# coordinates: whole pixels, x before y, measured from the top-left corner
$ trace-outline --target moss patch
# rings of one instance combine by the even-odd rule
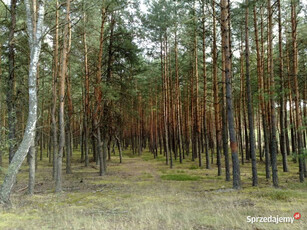
[[[196,176],[185,174],[169,174],[165,175],[162,175],[161,178],[162,180],[166,180],[183,181],[195,181],[200,180],[203,178],[200,176]]]

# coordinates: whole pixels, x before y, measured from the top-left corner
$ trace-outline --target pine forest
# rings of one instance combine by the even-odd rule
[[[189,229],[194,230],[219,229],[307,229],[307,52],[307,0],[0,0],[0,229],[149,229],[170,230]]]

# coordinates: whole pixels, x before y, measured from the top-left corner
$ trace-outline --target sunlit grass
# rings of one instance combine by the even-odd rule
[[[26,188],[28,175],[26,162],[23,166],[18,176],[12,197],[13,209],[9,211],[1,211],[0,216],[0,229],[132,229],[177,229],[300,229],[306,229],[307,223],[305,216],[307,212],[307,183],[298,183],[298,165],[293,163],[289,160],[290,173],[283,173],[281,162],[279,161],[279,175],[280,189],[275,189],[270,181],[265,178],[265,165],[258,162],[259,187],[251,187],[251,162],[246,162],[241,168],[242,189],[237,191],[232,189],[232,182],[225,182],[225,168],[222,160],[222,175],[217,177],[217,169],[215,158],[210,170],[198,166],[198,161],[192,161],[189,155],[181,165],[179,159],[175,160],[172,170],[165,162],[165,158],[160,154],[156,160],[147,150],[143,152],[142,156],[134,155],[128,149],[124,153],[123,163],[119,164],[118,156],[113,155],[109,165],[107,175],[100,177],[96,166],[93,161],[90,167],[85,168],[79,161],[80,153],[75,151],[73,158],[73,174],[66,175],[63,168],[63,186],[64,192],[60,194],[54,194],[54,183],[51,175],[52,169],[51,165],[46,158],[38,162],[38,168],[36,176],[35,196],[25,195],[26,191],[21,189]],[[302,218],[292,224],[283,224],[256,223],[252,225],[246,222],[246,216],[292,216],[296,212],[302,213]],[[0,174],[1,181],[4,174]]]

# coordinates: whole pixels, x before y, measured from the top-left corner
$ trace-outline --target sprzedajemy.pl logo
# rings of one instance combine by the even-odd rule
[[[294,219],[299,220],[301,218],[301,214],[298,212],[297,212],[292,216],[294,217],[281,217],[277,215],[278,216],[272,216],[263,217],[247,216],[247,223],[276,223],[274,224],[283,223],[291,223],[291,225],[294,221]]]

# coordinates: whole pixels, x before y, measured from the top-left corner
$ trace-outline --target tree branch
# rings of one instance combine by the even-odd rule
[[[10,12],[11,14],[11,11],[7,5],[2,1],[4,0],[0,0],[3,5],[5,6],[6,10]]]

